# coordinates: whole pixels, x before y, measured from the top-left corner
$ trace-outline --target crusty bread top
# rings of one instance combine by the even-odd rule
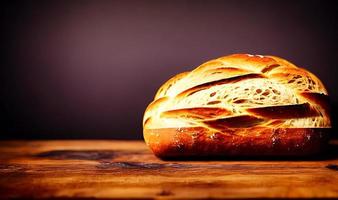
[[[145,129],[192,127],[205,127],[213,131],[220,131],[231,128],[258,127],[299,128],[325,128],[331,126],[328,108],[328,94],[322,82],[313,74],[304,69],[300,68],[285,60],[274,56],[267,56],[243,54],[234,54],[206,62],[190,72],[181,73],[175,76],[162,85],[155,96],[154,100],[147,108],[144,115],[143,124]]]

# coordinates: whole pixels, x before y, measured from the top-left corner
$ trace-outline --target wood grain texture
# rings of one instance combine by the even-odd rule
[[[309,198],[313,197],[330,198],[338,198],[338,141],[331,142],[331,149],[327,155],[317,159],[306,160],[221,160],[163,161],[156,158],[142,141],[75,140],[71,141],[0,141],[0,193],[1,199],[12,198],[103,198],[107,199],[112,198],[158,199],[221,198]]]

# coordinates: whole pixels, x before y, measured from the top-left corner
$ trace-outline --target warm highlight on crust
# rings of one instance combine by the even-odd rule
[[[162,85],[156,94],[153,102],[149,104],[145,112],[143,121],[144,137],[145,141],[155,154],[160,157],[205,156],[253,156],[266,155],[270,156],[279,155],[309,155],[317,153],[321,150],[331,126],[328,97],[327,91],[321,81],[313,74],[279,57],[243,54],[234,54],[206,62],[190,72],[185,72],[175,76]]]

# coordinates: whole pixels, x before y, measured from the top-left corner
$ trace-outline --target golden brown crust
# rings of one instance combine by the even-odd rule
[[[178,74],[170,79],[162,85],[158,91],[157,92],[155,96],[155,100],[161,98],[165,96],[169,88],[178,81],[185,77],[185,76],[190,73],[188,72],[185,72]]]
[[[302,96],[315,104],[319,106],[324,110],[328,112],[330,111],[329,104],[329,99],[327,95],[322,94],[318,93],[304,92],[300,94],[302,95]]]
[[[202,107],[197,107],[193,108],[188,108],[171,110],[162,112],[161,116],[163,117],[167,117],[168,118],[173,117],[178,118],[176,117],[189,118],[201,119],[212,118],[221,116],[225,116],[232,112],[229,111],[229,110],[222,108]]]
[[[208,129],[200,127],[194,128],[177,128],[155,129],[144,129],[144,137],[148,145],[157,157],[164,158],[193,157],[208,156],[309,156],[319,154],[324,150],[330,129],[326,128],[268,128],[262,127],[229,129],[225,132],[216,132],[211,135]]]
[[[190,72],[181,73],[168,80],[158,91],[153,102],[146,108],[143,124],[145,141],[157,156],[161,157],[202,156],[217,156],[222,155],[235,156],[266,155],[270,156],[277,155],[307,155],[318,153],[325,142],[328,130],[331,126],[329,111],[328,94],[323,84],[314,74],[279,57],[243,54],[234,54],[206,62]]]
[[[251,74],[239,75],[241,76],[236,76],[229,78],[222,79],[204,83],[199,85],[197,85],[184,91],[177,95],[177,97],[182,98],[186,97],[184,96],[189,96],[198,91],[204,90],[214,86],[232,83],[238,82],[244,80],[258,78],[265,78],[265,76],[261,74],[249,73]]]

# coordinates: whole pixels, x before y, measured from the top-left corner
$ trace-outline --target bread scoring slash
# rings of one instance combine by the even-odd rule
[[[145,111],[143,121],[143,133],[145,141],[155,155],[162,158],[206,156],[307,156],[319,154],[325,147],[331,125],[329,110],[328,94],[323,84],[314,74],[283,59],[275,56],[267,56],[244,54],[234,54],[206,62],[190,72],[183,72],[173,77],[161,86],[154,98]]]

